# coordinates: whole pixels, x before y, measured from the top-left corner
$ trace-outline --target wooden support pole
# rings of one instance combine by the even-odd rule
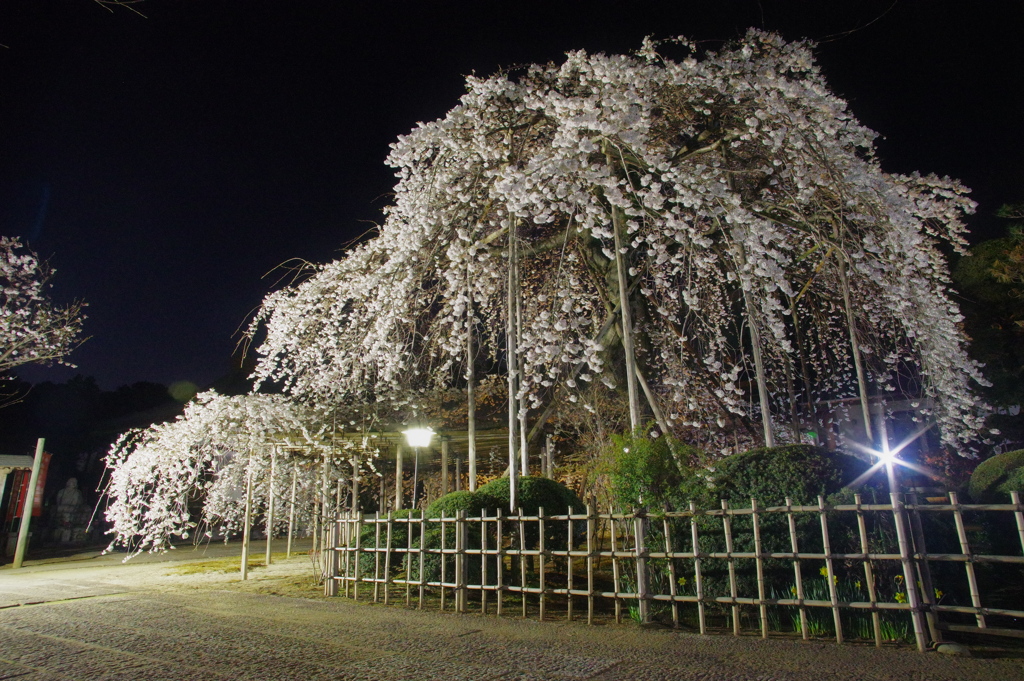
[[[353,454],[350,460],[352,472],[351,485],[351,494],[352,500],[351,505],[351,509],[354,514],[359,514],[361,511],[359,500],[360,490],[360,462],[357,454]]]
[[[394,510],[400,510],[404,508],[403,471],[403,459],[404,447],[402,443],[396,443],[395,486],[395,497]]]
[[[441,496],[447,495],[449,490],[449,440],[447,436],[441,437]]]
[[[475,385],[476,381],[475,366],[475,356],[473,344],[473,302],[472,289],[469,275],[467,271],[467,354],[466,358],[467,366],[467,450],[469,473],[469,491],[475,491],[477,474],[476,465],[476,431],[475,408]],[[448,469],[444,469],[446,476]]]
[[[246,479],[246,497],[244,515],[243,538],[241,562],[241,578],[247,581],[249,549],[251,530],[252,490],[252,482],[251,461],[247,464]],[[249,454],[250,460],[252,456],[251,450]]]
[[[289,559],[292,551],[292,545],[294,530],[296,502],[297,480],[297,469],[298,465],[296,461],[293,461],[291,490],[290,499],[288,529],[288,533],[286,551],[286,557]]]
[[[274,528],[275,504],[274,486],[275,480],[277,452],[277,447],[272,448],[271,457],[271,465],[268,483],[268,504],[265,533],[266,537],[265,563],[266,567],[272,564],[272,540]]]
[[[22,567],[27,547],[30,530],[32,514],[35,502],[35,496],[42,463],[44,458],[45,438],[38,438],[29,481],[29,485],[23,507],[23,512],[20,523],[15,555],[12,568],[17,569]]]

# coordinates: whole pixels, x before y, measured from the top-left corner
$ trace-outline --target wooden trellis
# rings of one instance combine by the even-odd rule
[[[970,631],[1024,637],[1024,610],[987,606],[977,568],[983,565],[1024,566],[1024,506],[1015,491],[1009,504],[963,505],[952,492],[940,503],[920,503],[915,496],[890,495],[889,504],[866,503],[858,494],[853,504],[829,506],[820,496],[817,504],[763,507],[752,499],[749,508],[735,508],[723,501],[720,508],[668,512],[598,513],[592,506],[562,514],[505,514],[499,509],[469,518],[463,510],[452,517],[425,519],[416,515],[348,515],[337,519],[333,528],[334,559],[330,561],[326,592],[360,599],[372,585],[371,599],[389,602],[391,591],[405,589],[405,605],[411,605],[414,587],[420,609],[428,592],[439,597],[441,610],[452,600],[455,611],[466,612],[474,593],[481,612],[504,613],[511,598],[517,598],[524,618],[533,604],[540,619],[548,617],[555,601],[563,605],[566,618],[575,619],[578,605],[586,601],[587,622],[594,623],[597,607],[608,604],[618,622],[627,608],[635,619],[648,622],[652,608],[663,607],[675,626],[682,624],[684,607],[696,609],[696,626],[702,634],[711,630],[711,609],[726,614],[733,634],[741,635],[744,612],[756,611],[757,629],[762,637],[769,636],[771,613],[789,607],[795,629],[808,639],[812,614],[830,610],[834,639],[841,644],[849,635],[843,614],[870,613],[870,632],[878,646],[883,642],[883,618],[906,612],[919,650],[926,650],[929,641],[942,641],[943,631]],[[965,514],[1012,514],[1021,555],[986,555],[972,549]],[[928,516],[950,519],[959,553],[929,553],[923,523]],[[965,595],[963,603],[945,603],[932,580],[932,570],[960,562],[965,568],[954,584],[948,567],[943,567],[943,586]],[[791,597],[769,592],[769,570],[777,579],[792,566]],[[807,597],[807,567],[818,567],[827,587],[817,598]],[[856,574],[858,601],[840,594],[840,573],[849,581]],[[892,573],[898,591],[886,598],[879,589],[878,576]],[[892,539],[886,546],[867,529],[890,528]],[[838,527],[844,528],[845,550],[836,550]],[[764,523],[786,528],[767,537]],[[750,580],[742,579],[740,566],[754,567]],[[966,616],[973,617],[973,625],[945,621]],[[1007,623],[992,627],[992,617]],[[737,542],[754,550],[737,550]],[[778,550],[782,541],[790,550]]]

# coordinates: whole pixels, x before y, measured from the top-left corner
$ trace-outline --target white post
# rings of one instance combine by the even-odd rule
[[[249,550],[251,531],[252,484],[251,461],[252,452],[250,452],[250,461],[247,467],[246,490],[246,496],[244,520],[242,553],[241,560],[241,579],[247,580]]]
[[[21,568],[22,566],[26,549],[35,498],[35,494],[42,463],[45,445],[45,438],[38,438],[29,485],[24,505],[24,509],[20,525],[15,557],[12,568]]]
[[[289,558],[291,553],[294,528],[295,510],[295,503],[297,483],[297,462],[293,461],[292,480],[289,512],[288,531],[286,557]]]
[[[272,564],[272,537],[273,533],[275,505],[274,500],[274,486],[276,467],[276,459],[277,447],[275,446],[272,451],[271,466],[268,487],[268,506],[266,522],[266,540],[265,565],[268,566]]]
[[[469,487],[470,491],[476,491],[476,437],[475,414],[475,384],[476,380],[472,330],[473,315],[472,308],[472,289],[467,285],[467,414],[467,436]]]
[[[508,254],[509,260],[508,269],[507,316],[506,343],[508,383],[508,439],[510,506],[510,511],[515,514],[517,507],[516,481],[517,477],[517,426],[518,422],[517,387],[517,372],[518,364],[517,357],[515,301],[516,290],[515,281],[517,274],[515,242],[515,231],[510,224]]]
[[[442,437],[441,442],[441,496],[445,496],[448,492],[449,488],[449,442],[447,437]],[[1,494],[3,489],[0,489]]]
[[[553,479],[553,471],[554,467],[553,462],[553,441],[552,436],[549,432],[546,436],[545,450],[546,476]]]
[[[396,443],[396,462],[395,501],[394,508],[396,511],[402,509],[404,500],[403,479],[403,447],[402,443]]]
[[[622,228],[619,207],[610,204],[613,232],[613,240],[620,307],[620,315],[624,356],[627,380],[627,389],[630,415],[631,431],[635,430],[640,424],[639,401],[636,386],[635,358],[632,334],[632,322],[628,294],[627,268],[624,257],[620,232]],[[606,145],[605,150],[606,158],[610,169],[612,165],[612,156]]]

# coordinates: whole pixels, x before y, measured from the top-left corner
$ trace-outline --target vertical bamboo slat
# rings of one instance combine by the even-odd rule
[[[949,493],[950,504],[954,506],[954,520],[960,545],[961,553],[967,557],[964,563],[972,605],[972,606],[980,611],[976,615],[976,622],[979,628],[986,628],[985,616],[980,612],[981,602],[979,589],[974,567],[973,556],[970,547],[956,491]]]
[[[663,516],[663,528],[665,551],[668,563],[670,584],[669,582],[670,595],[672,599],[671,603],[673,623],[674,628],[679,628],[679,604],[676,598],[678,594],[677,590],[678,580],[673,552],[669,520],[667,516]]]
[[[446,534],[447,524],[443,511],[439,520],[440,526],[440,580],[441,584],[440,589],[440,610],[445,611],[447,588],[444,586],[447,581],[447,558],[444,552],[447,548],[446,541]]]
[[[405,579],[405,605],[409,608],[411,601],[412,556],[412,535],[413,531],[412,524],[412,514],[403,519],[406,525],[407,543],[405,557],[406,570]]]
[[[502,510],[500,507],[496,510],[496,533],[497,537],[496,546],[497,551],[496,572],[496,615],[501,616],[503,611],[504,575],[504,548]]]
[[[418,609],[422,609],[424,604],[425,581],[426,533],[426,520],[422,511],[419,515],[420,538],[419,555],[419,572],[418,576],[419,586],[419,592]]]
[[[573,548],[573,521],[571,517],[573,512],[572,507],[569,507],[567,513],[568,517],[567,524],[567,553],[566,560],[567,592],[567,611],[566,615],[568,621],[573,621],[574,617],[573,606],[573,597],[572,592],[574,588],[574,560],[572,554]],[[548,447],[550,447],[550,436],[548,436]]]
[[[738,594],[735,565],[735,560],[733,556],[733,539],[731,525],[731,518],[728,512],[730,507],[725,499],[721,500],[723,529],[726,543],[730,594],[732,601],[731,607],[732,619],[732,626],[734,635],[739,636],[740,632],[739,606],[736,602]]]
[[[540,594],[539,601],[539,620],[543,621],[545,617],[546,605],[546,549],[545,532],[544,511],[544,507],[539,507],[538,512],[539,549],[540,553],[538,559],[539,581]]]
[[[385,574],[384,595],[384,603],[388,605],[390,600],[391,568],[391,555],[393,544],[394,511],[389,510],[387,514],[386,542],[385,565],[384,570]]]
[[[819,495],[818,500],[819,515],[826,566],[826,575],[829,591],[829,595],[834,623],[836,640],[839,645],[844,642],[844,636],[838,603],[837,584],[838,580],[835,573],[827,521],[824,497]]]
[[[920,513],[917,509],[919,502],[917,494],[910,494],[910,501],[915,507],[909,514],[912,541],[915,560],[915,569],[918,582],[921,586],[921,595],[925,610],[925,618],[931,640],[936,643],[943,642],[942,633],[938,626],[938,620],[934,609],[935,601],[935,590],[931,577],[928,559],[926,540],[920,517]]]
[[[695,502],[690,502],[689,506],[690,514],[692,546],[692,553],[694,568],[694,577],[698,608],[699,630],[701,634],[706,634],[706,618],[704,598],[702,570],[701,569],[701,554],[699,546],[699,542],[697,522],[697,512]]]
[[[650,619],[648,597],[649,599],[648,585],[646,535],[646,517],[644,511],[641,509],[634,512],[634,536],[636,572],[638,576],[636,580],[639,612],[642,623],[648,623]]]
[[[380,543],[380,516],[379,512],[374,512],[374,581],[372,602],[376,603],[379,602],[380,582],[380,569],[381,555],[379,549],[381,548]]]
[[[456,557],[455,568],[456,572],[455,579],[456,586],[455,595],[455,611],[460,613],[465,612],[465,572],[466,568],[465,553],[466,548],[465,537],[465,510],[459,510],[456,514],[455,541]]]
[[[756,499],[751,498],[752,522],[752,526],[755,545],[755,556],[758,592],[760,624],[762,638],[768,638],[768,623],[765,588],[765,583],[763,559],[762,555],[763,550],[760,532],[759,512]]]
[[[792,509],[792,498],[786,497],[786,503],[788,526],[790,535],[791,549],[794,556],[793,561],[796,595],[799,604],[799,613],[801,633],[803,641],[809,639],[807,612],[804,602],[805,598],[802,576],[801,562],[799,557],[798,541],[795,520]]]
[[[588,614],[587,623],[592,625],[594,621],[594,558],[596,533],[597,525],[592,504],[586,504],[587,524],[586,534],[587,550],[586,566],[587,570],[587,584],[588,596],[587,600]]]
[[[488,534],[487,527],[486,510],[481,510],[481,534],[480,538],[481,552],[481,613],[486,615],[488,611],[488,578],[488,564],[489,558],[488,553]]]
[[[1016,510],[1014,511],[1017,529],[1022,551],[1024,554],[1024,510],[1022,510],[1020,495],[1020,491],[1011,491],[1010,494],[1012,504],[1016,505]]]
[[[920,609],[920,601],[915,580],[913,560],[909,547],[905,522],[905,514],[902,501],[897,493],[890,493],[891,502],[905,583],[918,650],[924,652],[927,648],[927,642],[924,632],[924,624]]]
[[[522,615],[525,619],[528,614],[528,606],[526,589],[527,585],[527,568],[524,518],[524,510],[519,506],[518,511],[519,557]]]
[[[612,558],[614,599],[615,619],[617,623],[621,623],[622,619],[620,592],[620,575],[617,554],[616,520],[609,516],[611,552]]]
[[[354,587],[353,596],[354,600],[358,601],[359,595],[359,586],[361,574],[360,572],[361,566],[361,517],[356,513],[354,529],[355,534],[354,573]],[[330,560],[333,562],[334,551],[333,546],[330,548],[331,554]],[[332,523],[332,527],[336,525],[336,523]]]
[[[861,553],[864,553],[863,565],[866,585],[871,606],[872,626],[876,647],[881,647],[882,643],[880,615],[876,608],[877,602],[877,595],[873,570],[871,563],[867,556],[870,552],[864,513],[861,508],[862,498],[860,494],[855,494],[855,500]]]

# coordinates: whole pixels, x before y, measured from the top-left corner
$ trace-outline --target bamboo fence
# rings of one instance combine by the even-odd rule
[[[955,493],[921,502],[914,496],[890,495],[889,503],[867,503],[857,494],[853,504],[829,505],[820,496],[817,504],[763,507],[752,499],[748,508],[733,508],[723,500],[720,508],[665,512],[599,513],[591,506],[561,514],[504,514],[500,509],[469,518],[463,510],[452,517],[426,519],[409,514],[348,514],[333,522],[326,594],[388,602],[403,593],[406,606],[424,607],[428,594],[441,608],[467,612],[472,597],[482,613],[505,614],[513,608],[525,617],[533,610],[542,621],[557,607],[570,621],[585,614],[589,624],[602,613],[621,621],[625,613],[642,623],[656,616],[675,626],[692,626],[702,634],[724,629],[736,634],[784,630],[785,615],[804,639],[827,632],[838,644],[851,637],[874,639],[876,646],[895,636],[887,623],[902,618],[906,634],[923,651],[949,631],[1024,637],[1024,505],[1015,491],[1009,504],[961,505]],[[992,555],[980,552],[986,539],[976,521],[999,516],[1004,528],[1016,527],[1016,538],[1000,537],[1017,555]],[[985,604],[1008,599],[984,596],[1010,585],[1010,608]],[[929,553],[928,542],[940,549],[954,547],[953,552]]]

